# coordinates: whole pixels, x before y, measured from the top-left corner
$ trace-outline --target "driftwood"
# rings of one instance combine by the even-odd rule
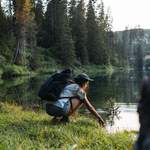
[[[134,148],[134,150],[150,150],[150,78],[148,77],[146,77],[143,82],[142,90],[141,92],[141,96],[138,107],[139,119],[140,125],[140,129],[138,138]]]

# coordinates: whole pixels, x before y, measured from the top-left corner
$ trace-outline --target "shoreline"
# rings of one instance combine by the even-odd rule
[[[43,68],[39,68],[38,70],[34,71],[29,70],[27,67],[20,66],[14,65],[6,65],[6,67],[0,68],[0,79],[7,79],[15,77],[19,77],[30,76],[32,77],[37,76],[43,74],[51,74],[56,72],[60,70],[62,70],[68,67],[57,66],[59,67]],[[118,67],[117,67],[110,65],[84,65],[77,67],[70,68],[74,71],[75,74],[83,73],[82,72],[89,74],[91,76],[95,76],[103,74],[110,76],[115,72],[128,72],[129,70],[128,68]]]

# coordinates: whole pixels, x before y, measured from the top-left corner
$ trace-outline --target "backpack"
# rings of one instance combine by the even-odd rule
[[[67,85],[71,83],[71,81],[69,81],[72,77],[72,71],[69,69],[67,69],[59,73],[56,73],[48,78],[41,87],[39,91],[38,96],[43,100],[52,101],[56,101],[61,97],[59,97],[61,93],[61,92],[64,88]]]

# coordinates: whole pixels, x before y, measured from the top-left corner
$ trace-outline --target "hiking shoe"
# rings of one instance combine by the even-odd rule
[[[51,120],[52,125],[53,124],[57,124],[59,121],[60,120],[56,117],[53,117]]]
[[[70,121],[68,116],[63,116],[61,120],[59,121],[62,123],[69,123]]]

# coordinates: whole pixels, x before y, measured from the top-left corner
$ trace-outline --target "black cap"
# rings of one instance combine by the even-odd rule
[[[84,79],[88,81],[94,81],[94,80],[90,78],[87,74],[83,73],[81,74],[79,74],[76,78],[76,79],[80,80]]]

